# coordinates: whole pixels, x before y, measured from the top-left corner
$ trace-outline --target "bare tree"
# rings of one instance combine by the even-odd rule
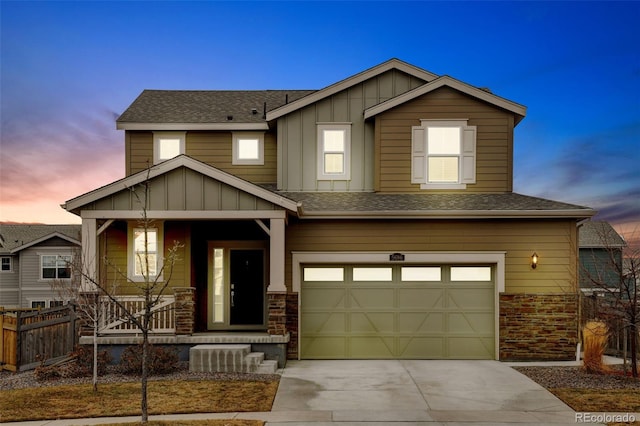
[[[595,300],[593,318],[606,321],[609,325],[620,324],[622,332],[629,336],[629,348],[632,376],[638,378],[638,369],[637,360],[640,313],[638,284],[640,283],[640,248],[630,245],[616,233],[607,222],[594,222],[589,225],[588,231],[596,243],[581,249],[581,284],[583,288],[588,288]],[[638,233],[634,232],[630,237],[634,237]],[[624,356],[626,366],[626,353]]]
[[[164,293],[170,285],[174,267],[178,259],[179,250],[184,246],[175,240],[171,247],[166,250],[166,257],[157,252],[157,241],[152,241],[159,236],[150,232],[153,228],[153,221],[147,216],[149,195],[149,168],[147,179],[136,187],[131,188],[132,194],[140,205],[141,211],[138,228],[142,230],[137,237],[141,250],[134,250],[135,264],[132,268],[142,279],[135,279],[109,259],[105,257],[103,263],[107,269],[113,272],[111,282],[96,277],[85,268],[81,267],[77,270],[83,281],[81,291],[87,299],[87,306],[96,307],[96,313],[93,317],[94,321],[94,349],[96,345],[99,319],[97,311],[101,310],[99,298],[106,298],[113,304],[117,306],[120,319],[133,324],[140,332],[142,336],[141,401],[142,422],[146,423],[148,419],[148,404],[147,393],[150,362],[149,334],[153,331],[153,318],[157,313],[154,308],[161,304]],[[143,299],[143,309],[139,311],[124,303],[118,296],[118,289],[125,287],[134,289]]]

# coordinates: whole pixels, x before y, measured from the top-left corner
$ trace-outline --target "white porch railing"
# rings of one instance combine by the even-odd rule
[[[122,334],[136,334],[142,332],[136,325],[129,321],[121,307],[107,297],[101,297],[100,301],[99,330],[99,334],[103,335]],[[151,322],[151,333],[155,334],[162,333],[175,333],[175,300],[174,296],[162,296],[159,303],[152,310],[153,314]],[[143,297],[135,296],[118,296],[117,299],[129,312],[135,312],[135,315],[139,317],[143,315],[145,306]]]

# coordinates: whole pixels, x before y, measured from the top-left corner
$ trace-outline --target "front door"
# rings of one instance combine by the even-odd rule
[[[207,311],[208,309],[208,329],[212,330],[221,329],[265,329],[265,256],[266,250],[247,243],[235,245],[230,243],[222,244],[211,242],[209,246],[209,278]]]

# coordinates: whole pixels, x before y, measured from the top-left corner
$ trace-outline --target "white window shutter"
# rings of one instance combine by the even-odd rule
[[[463,138],[462,139],[462,174],[461,183],[468,184],[476,183],[476,126],[464,126],[462,129]]]
[[[411,156],[411,183],[418,184],[426,183],[426,135],[424,127],[414,126],[412,127]]]

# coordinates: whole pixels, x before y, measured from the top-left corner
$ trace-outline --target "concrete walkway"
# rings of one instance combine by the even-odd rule
[[[404,426],[467,425],[471,424],[502,425],[576,425],[575,412],[539,385],[512,369],[509,365],[496,361],[379,361],[340,361],[289,361],[284,370],[272,411],[264,413],[227,413],[151,416],[152,419],[165,420],[208,419],[257,419],[266,421],[268,426],[326,426],[333,425],[346,426],[383,425]],[[23,426],[93,425],[119,422],[138,421],[139,417],[111,418],[23,422]]]

